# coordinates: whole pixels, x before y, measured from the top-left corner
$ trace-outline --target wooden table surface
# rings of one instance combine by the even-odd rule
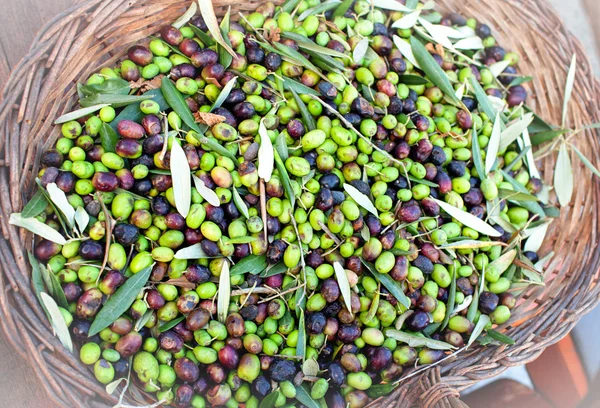
[[[72,4],[74,0],[21,0],[17,1],[4,1],[2,13],[0,13],[0,89],[5,82],[10,71],[27,51],[39,28],[54,16]],[[14,354],[4,337],[4,333],[0,333],[0,408],[7,407],[52,408],[56,406],[49,402],[44,392],[39,386],[34,373],[25,361]],[[596,31],[597,38],[600,38],[600,2],[596,0],[582,0],[592,17]]]

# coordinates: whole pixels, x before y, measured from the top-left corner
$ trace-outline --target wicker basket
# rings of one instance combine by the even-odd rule
[[[115,405],[116,397],[109,396],[77,358],[64,349],[55,337],[32,291],[29,279],[30,270],[24,254],[32,244],[32,235],[8,225],[8,214],[20,210],[32,191],[40,153],[55,141],[59,132],[52,124],[53,119],[72,109],[77,102],[75,84],[103,65],[114,64],[130,46],[155,32],[161,25],[175,20],[189,4],[188,0],[85,0],[74,5],[42,28],[28,53],[15,69],[3,90],[0,111],[0,222],[3,237],[0,241],[0,325],[14,349],[30,362],[51,399],[61,406],[75,407]],[[465,406],[458,399],[458,392],[479,381],[499,374],[507,368],[534,360],[547,347],[563,338],[580,318],[598,303],[600,251],[597,247],[599,181],[575,159],[574,172],[579,182],[570,207],[563,209],[560,219],[553,223],[541,253],[556,252],[545,274],[546,287],[532,287],[524,295],[511,320],[504,326],[517,343],[513,346],[478,348],[462,352],[460,357],[408,378],[392,395],[373,403],[378,407],[439,406]],[[600,121],[600,93],[584,49],[565,29],[560,20],[545,0],[439,0],[440,7],[457,10],[489,24],[502,44],[522,55],[520,70],[536,77],[529,85],[533,94],[530,103],[541,116],[552,123],[560,122],[566,73],[572,54],[577,54],[579,66],[568,122],[572,128]],[[577,145],[597,167],[600,163],[598,141],[591,130],[577,136]],[[240,11],[253,11],[262,1],[257,0],[240,3],[229,0],[213,0],[219,15],[230,5],[234,16]],[[546,159],[541,167],[550,182],[553,166],[552,159]],[[144,404],[144,395],[127,396],[129,404]]]

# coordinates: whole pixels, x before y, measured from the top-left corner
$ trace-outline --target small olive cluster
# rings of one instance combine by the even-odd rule
[[[269,2],[231,27],[226,36],[237,56],[225,67],[217,45],[208,48],[197,34],[209,30],[202,16],[179,29],[169,25],[146,45],[133,46],[118,67],[104,68],[89,78],[86,85],[100,87],[116,78],[137,83],[168,74],[192,114],[205,113],[221,116],[202,136],[190,129],[179,114],[152,98],[139,103],[139,118],[118,119],[119,110],[107,105],[91,116],[65,123],[55,148],[42,154],[41,186],[55,183],[74,208],[83,207],[91,219],[83,240],[73,240],[62,246],[44,239],[35,246],[35,254],[59,278],[69,305],[68,320],[83,363],[92,366],[97,379],[105,384],[128,376],[146,392],[156,392],[159,400],[178,406],[255,406],[275,391],[274,406],[292,406],[304,380],[311,400],[326,399],[329,407],[363,408],[369,401],[371,385],[396,381],[407,368],[439,362],[447,352],[429,346],[413,347],[385,334],[389,328],[459,347],[464,346],[481,315],[490,316],[490,325],[506,323],[517,300],[509,291],[512,280],[490,264],[501,256],[504,247],[493,242],[509,242],[512,234],[497,224],[493,226],[502,236],[491,239],[444,214],[436,200],[442,200],[483,220],[500,190],[515,190],[499,171],[481,181],[473,164],[472,137],[475,128],[483,157],[493,129],[493,119],[478,110],[477,99],[465,93],[462,109],[446,102],[444,93],[433,84],[407,85],[402,80],[404,75],[423,76],[394,45],[393,35],[408,38],[413,31],[388,27],[403,13],[387,13],[360,0],[341,15],[333,16],[334,9],[298,20],[297,16],[320,0],[302,0],[292,15]],[[449,53],[432,55],[457,87],[473,75],[489,95],[505,100],[509,107],[519,107],[528,96],[522,85],[510,86],[518,58],[496,45],[488,27],[454,13],[441,20],[442,26],[471,26],[484,43],[483,64],[512,61],[498,81],[488,68],[478,68]],[[184,217],[177,210],[171,170],[171,147],[180,143],[193,174],[218,196],[221,205],[213,207],[199,191],[192,188],[190,212]],[[93,320],[105,303],[129,278],[147,268],[152,268],[149,281],[125,313],[96,335],[87,337]],[[263,45],[264,36],[313,60],[286,32],[302,35],[321,47],[347,55],[342,72],[318,64],[318,71],[294,63],[292,58]],[[217,320],[218,281],[224,264],[249,258],[263,256],[267,264],[284,266],[278,274],[240,273],[229,278],[234,291],[225,322]],[[258,171],[261,139],[283,140],[289,156],[265,184],[262,198]],[[543,187],[539,179],[531,179],[517,150],[511,145],[498,156],[498,170],[510,164],[508,175],[534,195]],[[528,223],[533,215],[521,206],[501,200],[499,215],[518,230]],[[368,62],[354,61],[349,56],[364,36],[375,54]],[[410,301],[408,308],[377,278],[378,274],[389,275]],[[283,79],[317,92],[317,99],[300,91],[300,101],[278,83]],[[199,259],[180,259],[176,251],[199,243],[203,256]],[[444,252],[443,246],[461,239],[491,243]],[[111,152],[101,141],[104,128],[111,125],[119,137]],[[343,265],[352,298],[346,300],[333,264]],[[372,202],[378,216],[345,191],[349,184]],[[50,206],[37,218],[60,230],[59,220]],[[447,308],[450,296],[456,308],[468,301],[479,303],[471,316],[466,306],[453,316]],[[237,76],[237,82],[220,107],[211,109],[224,87]],[[222,145],[236,160],[209,147],[203,136]],[[300,358],[316,361],[319,369],[308,374]],[[302,339],[307,342],[305,356],[296,357]],[[427,327],[439,327],[449,315],[446,327],[428,333]],[[305,293],[305,305],[297,302],[297,290]],[[536,263],[537,254],[525,251],[524,256]],[[312,130],[302,110],[315,121]],[[168,331],[160,328],[179,319]],[[248,242],[230,243],[247,236]],[[99,268],[106,258],[108,269]]]

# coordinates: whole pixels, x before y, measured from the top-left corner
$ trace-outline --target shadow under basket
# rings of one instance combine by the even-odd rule
[[[43,27],[35,39],[29,52],[14,70],[3,91],[0,109],[0,268],[0,326],[17,353],[30,362],[48,396],[59,406],[78,407],[113,406],[118,398],[107,394],[88,369],[56,339],[32,289],[26,252],[33,244],[33,236],[8,224],[9,215],[20,210],[34,189],[40,154],[56,141],[61,129],[52,125],[53,119],[73,109],[77,104],[76,84],[102,66],[115,64],[131,46],[156,32],[162,25],[176,20],[189,5],[190,0],[85,0],[78,2]],[[566,335],[581,317],[598,303],[598,273],[600,264],[598,244],[598,204],[600,200],[600,181],[578,160],[573,160],[576,186],[571,205],[562,209],[561,216],[552,223],[539,255],[555,252],[544,274],[545,286],[532,286],[521,296],[510,320],[499,328],[516,341],[514,346],[475,346],[436,366],[404,380],[393,393],[374,402],[375,407],[463,407],[458,392],[481,380],[496,376],[509,367],[528,363]],[[577,55],[579,64],[567,125],[573,129],[600,121],[599,89],[583,47],[567,31],[546,0],[438,0],[440,11],[454,10],[488,24],[503,46],[521,55],[520,73],[535,76],[527,86],[530,92],[529,105],[549,123],[560,123],[566,74],[573,54]],[[589,130],[578,135],[574,143],[598,167],[600,160],[597,133]],[[235,2],[230,0],[213,0],[218,15],[223,15],[228,6],[235,18],[239,12],[252,12],[262,1]],[[552,178],[554,158],[548,157],[537,164],[549,183]],[[150,401],[142,392],[127,393],[126,402],[133,405],[145,405]]]

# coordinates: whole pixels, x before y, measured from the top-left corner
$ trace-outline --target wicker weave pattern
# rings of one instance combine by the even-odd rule
[[[175,20],[189,4],[188,0],[84,0],[74,5],[42,28],[28,54],[15,69],[2,92],[0,110],[0,282],[0,325],[15,349],[34,366],[41,383],[55,402],[68,407],[113,405],[117,398],[107,395],[88,370],[52,336],[52,331],[31,289],[25,251],[32,246],[32,236],[8,225],[8,214],[20,210],[33,189],[39,154],[56,140],[60,131],[52,126],[53,119],[72,109],[76,102],[75,83],[104,65],[114,64],[125,52],[128,47],[154,33],[161,25]],[[598,303],[599,250],[597,246],[599,183],[575,158],[574,169],[577,185],[571,205],[552,226],[541,253],[556,252],[548,268],[545,287],[531,287],[506,325],[517,344],[511,347],[475,348],[460,354],[458,358],[406,380],[392,395],[375,403],[379,407],[437,406],[444,407],[465,406],[457,398],[457,392],[480,380],[497,375],[508,367],[528,363],[568,333],[579,318]],[[520,71],[536,77],[528,87],[534,92],[528,103],[550,123],[560,123],[563,87],[569,62],[573,53],[578,55],[579,69],[571,105],[568,125],[572,127],[598,122],[600,94],[584,49],[566,31],[560,20],[544,0],[438,0],[443,8],[456,10],[490,24],[503,46],[521,53]],[[577,137],[577,146],[598,166],[600,162],[597,135],[589,130]],[[234,16],[240,11],[253,11],[262,1],[213,0],[219,15],[230,5]],[[547,158],[541,167],[550,182],[554,162]],[[143,403],[144,395],[129,397],[129,403]]]

